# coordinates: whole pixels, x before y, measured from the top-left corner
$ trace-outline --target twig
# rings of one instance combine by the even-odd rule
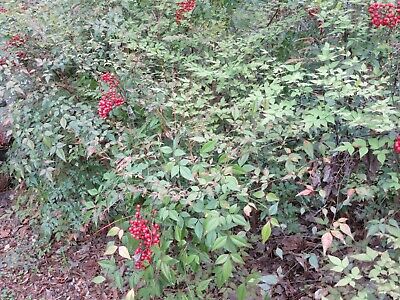
[[[136,215],[129,215],[131,216],[124,217],[117,220],[104,226],[94,233],[94,235],[96,235],[100,232],[116,223],[121,221],[127,219],[134,217]]]

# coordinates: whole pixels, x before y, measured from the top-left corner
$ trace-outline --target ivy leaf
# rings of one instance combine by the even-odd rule
[[[92,282],[96,284],[100,284],[106,280],[106,278],[102,276],[97,276],[93,278],[92,281]]]
[[[272,231],[270,222],[268,222],[263,226],[261,234],[262,238],[262,242],[264,243],[268,240],[270,236]]]
[[[194,181],[194,178],[191,171],[188,167],[184,166],[180,166],[179,168],[180,172],[180,175],[184,178],[190,181]]]

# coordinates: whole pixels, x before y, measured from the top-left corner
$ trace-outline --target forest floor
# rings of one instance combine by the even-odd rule
[[[106,285],[96,285],[90,281],[99,272],[99,266],[97,262],[101,253],[99,249],[105,245],[100,235],[96,237],[90,235],[82,236],[77,240],[54,243],[46,249],[34,247],[39,238],[34,227],[30,225],[30,218],[26,218],[22,221],[18,218],[12,205],[14,201],[15,191],[0,191],[0,300],[53,300],[57,299],[68,300],[99,299],[97,300],[120,299],[117,291]]]

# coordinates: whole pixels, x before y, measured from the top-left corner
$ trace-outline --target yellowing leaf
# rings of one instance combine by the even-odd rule
[[[270,222],[268,222],[263,226],[261,234],[262,236],[262,242],[265,243],[269,238],[271,234],[271,226]]]
[[[120,230],[120,228],[118,227],[113,227],[108,231],[107,236],[112,236],[110,237],[117,235]]]
[[[323,255],[325,256],[327,251],[331,246],[333,241],[333,237],[330,232],[328,232],[324,234],[321,239],[323,250]]]
[[[131,259],[128,249],[124,246],[120,246],[118,249],[119,255],[125,258],[130,260]]]
[[[105,277],[101,276],[96,276],[98,277],[94,277],[92,280],[93,283],[98,284],[99,284],[105,281],[106,279]]]
[[[105,252],[104,255],[113,255],[117,249],[118,247],[113,244],[109,244],[107,247]]]
[[[123,228],[122,230],[121,228],[118,233],[118,236],[120,240],[122,239],[124,232]]]
[[[125,300],[134,300],[135,298],[135,293],[134,289],[130,289],[132,290],[128,291],[127,296],[126,294]]]

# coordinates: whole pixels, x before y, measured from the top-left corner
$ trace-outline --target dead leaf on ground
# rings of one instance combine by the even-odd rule
[[[7,228],[3,228],[5,229],[0,229],[0,238],[5,238],[9,236],[11,232],[11,229]]]

